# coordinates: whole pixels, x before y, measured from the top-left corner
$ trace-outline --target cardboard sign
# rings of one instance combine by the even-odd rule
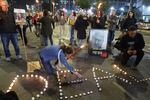
[[[32,62],[27,62],[27,72],[34,72],[34,70],[39,69],[41,69],[41,66],[39,61],[30,61]]]
[[[90,32],[89,44],[89,48],[92,50],[101,50],[99,51],[103,50],[106,50],[107,49],[108,35],[108,30],[104,29],[98,30],[100,29],[92,29]]]

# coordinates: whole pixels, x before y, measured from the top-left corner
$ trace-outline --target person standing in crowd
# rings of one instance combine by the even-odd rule
[[[53,30],[55,27],[53,18],[51,18],[47,10],[44,10],[43,15],[43,17],[37,21],[40,22],[42,24],[41,33],[43,37],[44,41],[44,46],[48,46],[48,38],[49,38],[51,46],[52,44],[53,46],[53,37],[52,39],[53,34]],[[52,27],[53,25],[53,29]]]
[[[89,25],[87,17],[83,17],[83,16],[81,13],[77,18],[76,22],[75,23],[75,28],[77,31],[78,44],[79,48],[83,43],[84,39],[86,39],[86,30],[88,25]]]
[[[137,55],[136,60],[133,66],[131,66],[132,69],[136,69],[136,68],[142,59],[143,55],[144,55],[144,51],[142,49],[144,48],[145,44],[142,34],[138,33],[137,30],[136,26],[130,26],[128,30],[128,33],[121,38],[120,42],[120,46],[121,50],[123,53],[122,59],[121,60],[121,64],[124,66],[126,66],[128,60],[132,55],[136,55],[136,57]]]
[[[62,64],[69,70],[78,77],[81,78],[82,78],[82,74],[81,76],[78,72],[76,72],[72,66],[68,64],[67,59],[66,60],[67,55],[71,54],[73,53],[73,49],[71,47],[64,45],[60,46],[58,45],[54,45],[56,46],[52,45],[54,46],[44,48],[41,50],[39,54],[40,56],[41,61],[45,69],[48,73],[50,75],[51,75],[55,74],[55,70],[54,69],[58,70],[59,71],[60,71],[61,65]],[[56,59],[55,65],[52,65],[52,61],[55,61]]]
[[[32,17],[30,12],[28,12],[28,15],[26,17],[26,21],[28,26],[30,30],[31,33],[32,31]]]
[[[2,32],[2,25],[1,27],[2,23],[2,15],[0,15],[0,36]],[[0,5],[0,14],[2,14],[3,10],[2,12],[2,7]]]
[[[114,34],[116,29],[117,21],[116,10],[112,10],[109,16],[108,17],[107,21],[108,23],[108,31],[109,29],[108,36],[108,45],[111,46],[111,42],[113,41],[115,35]]]
[[[2,12],[2,7],[0,5],[0,38],[1,38],[2,28],[1,24],[2,26],[2,16],[1,18],[2,14],[1,16]],[[1,59],[1,55],[2,55],[0,51],[0,57]],[[1,60],[0,62],[1,64]],[[1,43],[1,40],[0,41]]]
[[[60,31],[59,40],[63,39],[62,38],[62,35],[66,34],[65,33],[65,22],[66,24],[65,12],[64,11],[60,11],[60,16],[59,20],[60,26]]]
[[[128,30],[130,26],[138,26],[136,25],[137,21],[135,17],[135,15],[133,11],[129,11],[127,15],[127,17],[124,22],[123,27],[124,30]]]
[[[12,91],[5,93],[4,92],[0,90],[0,100],[19,100],[19,98],[16,93],[15,91]]]
[[[94,16],[92,21],[91,22],[91,26],[92,24],[91,28],[94,29],[105,29],[105,25],[106,19],[104,16],[102,11],[97,11],[96,16]]]
[[[35,28],[35,34],[38,38],[39,36],[39,32],[38,31],[39,25],[37,21],[38,21],[38,20],[39,15],[37,11],[36,14],[33,16],[32,21],[33,24]]]
[[[10,12],[8,9],[9,6],[8,5],[5,1],[1,6],[2,7],[2,11],[0,15],[1,15],[1,28],[2,26],[1,34],[1,38],[5,54],[6,60],[7,61],[11,61],[11,57],[10,59],[11,55],[9,49],[9,42],[11,41],[14,47],[17,59],[18,59],[22,58],[20,54],[20,50],[18,44],[18,39],[17,35],[16,26],[15,20],[13,12]]]
[[[75,31],[74,26],[76,19],[76,14],[74,10],[69,17],[68,20],[68,22],[70,26],[70,45],[73,45],[74,41],[74,29]]]

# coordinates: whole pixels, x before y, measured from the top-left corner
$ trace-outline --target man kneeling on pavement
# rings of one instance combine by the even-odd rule
[[[68,55],[73,53],[73,49],[71,47],[64,45],[61,46],[57,45],[53,46],[55,45],[48,47],[46,47],[41,50],[39,56],[40,54],[41,63],[42,61],[43,66],[48,73],[50,75],[55,74],[55,69],[59,71],[60,71],[61,65],[62,64],[69,70],[78,77],[81,78],[82,78],[82,75],[81,75],[76,71],[74,69],[71,65],[69,65],[66,58],[67,56]],[[57,64],[52,64],[53,60],[54,62],[56,59]]]
[[[133,65],[134,66],[131,66],[132,69],[136,69],[138,64],[139,64],[142,59],[144,55],[144,53],[143,49],[145,45],[145,44],[142,34],[141,34],[137,32],[137,28],[136,26],[132,26],[128,29],[128,33],[121,38],[120,44],[121,50],[123,54],[122,56],[121,63],[124,67],[125,66],[127,65],[127,62],[131,56],[136,55],[136,59]]]

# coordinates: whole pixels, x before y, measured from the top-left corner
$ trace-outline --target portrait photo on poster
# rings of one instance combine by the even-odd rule
[[[89,43],[91,49],[98,50],[106,50],[107,48],[108,34],[108,30],[105,29],[101,30],[96,29],[92,29],[90,32],[90,36]]]

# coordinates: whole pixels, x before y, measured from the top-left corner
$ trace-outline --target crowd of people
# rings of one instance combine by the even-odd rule
[[[60,28],[60,30],[58,37],[57,37],[60,43],[66,31],[65,26],[67,23],[69,26],[69,42],[70,47],[76,45],[79,47],[83,45],[86,39],[88,40],[89,36],[87,36],[87,28],[90,27],[90,29],[108,29],[108,47],[111,47],[115,36],[115,31],[117,30],[117,26],[119,26],[119,31],[122,33],[120,37],[120,41],[122,41],[118,43],[122,46],[118,45],[123,51],[121,52],[125,52],[124,51],[123,49],[128,48],[130,44],[128,43],[130,41],[127,39],[123,40],[125,36],[131,34],[129,33],[134,33],[137,29],[137,20],[133,11],[129,11],[126,18],[121,19],[117,16],[116,11],[117,10],[112,10],[108,15],[104,14],[104,12],[100,10],[97,10],[95,14],[91,15],[89,15],[85,12],[81,11],[77,13],[74,10],[68,17],[64,10],[60,10],[54,15],[49,11],[48,10],[44,10],[42,14],[42,12],[38,12],[33,15],[29,12],[27,14],[25,18],[24,16],[24,20],[21,20],[23,24],[17,23],[13,12],[9,11],[9,5],[6,3],[3,4],[5,5],[1,5],[0,14],[0,22],[1,24],[0,29],[0,33],[1,39],[3,46],[6,59],[6,61],[11,61],[11,54],[9,50],[9,42],[11,41],[14,47],[17,59],[21,59],[23,57],[20,55],[20,51],[18,43],[18,37],[17,33],[20,33],[20,35],[22,39],[24,45],[27,46],[29,45],[28,40],[27,28],[29,28],[30,32],[33,32],[33,25],[34,27],[35,36],[40,37],[41,43],[40,43],[43,48],[48,46],[49,43],[52,46],[57,44],[53,42],[53,31],[58,24]],[[136,47],[133,48],[140,48],[141,52],[144,47],[144,40],[142,36],[141,35],[141,39],[137,41],[137,39],[132,39],[135,43],[132,44]],[[138,60],[135,65],[136,66],[141,59],[143,53],[140,52],[141,54],[140,58]],[[140,40],[140,43],[143,43],[141,47],[139,47],[140,45],[135,46]],[[131,53],[134,54],[138,54],[140,53],[136,51],[137,52]],[[77,41],[75,38],[75,32],[76,33]],[[124,41],[127,41],[126,45]],[[122,64],[124,65],[126,61]],[[133,38],[135,37],[137,36],[133,36]],[[49,39],[50,43],[48,41]],[[123,55],[126,56],[128,55]],[[127,58],[128,59],[129,55]]]
[[[69,70],[78,77],[82,79],[82,75],[75,71],[73,67],[69,65],[66,58],[68,54],[72,54],[73,52],[72,46],[76,45],[77,47],[81,47],[89,37],[87,33],[88,26],[91,29],[108,29],[108,46],[113,46],[112,41],[114,40],[115,34],[116,29],[117,31],[117,26],[119,26],[119,30],[121,33],[120,39],[118,44],[117,45],[117,49],[121,51],[122,53],[121,65],[126,66],[127,62],[132,55],[136,55],[137,57],[135,62],[132,68],[136,70],[136,68],[140,62],[144,54],[143,49],[145,45],[145,43],[143,37],[140,33],[137,32],[137,20],[133,11],[129,11],[126,18],[120,19],[118,17],[116,13],[116,10],[112,10],[108,15],[104,14],[104,12],[100,10],[97,10],[95,14],[91,15],[89,15],[86,13],[81,11],[77,13],[74,10],[68,17],[67,14],[62,10],[61,10],[54,15],[49,11],[44,9],[43,13],[39,12],[34,15],[34,16],[29,12],[22,22],[24,24],[17,23],[13,12],[9,11],[9,6],[7,3],[3,3],[0,8],[0,34],[1,40],[3,47],[6,60],[6,61],[10,62],[11,60],[11,54],[9,48],[10,40],[14,48],[16,56],[16,59],[22,59],[19,46],[18,43],[18,34],[19,32],[24,45],[27,46],[29,45],[28,40],[27,28],[29,28],[30,32],[33,32],[33,25],[34,27],[36,37],[40,37],[42,49],[40,50],[39,57],[45,69],[48,73],[49,75],[54,74],[55,70],[59,70],[60,63],[62,64]],[[60,43],[66,31],[65,26],[67,23],[69,26],[69,45],[57,45],[53,41],[53,31],[58,24],[60,28],[60,30],[58,37],[57,37]],[[54,61],[52,60],[57,60],[55,64],[56,65],[52,65],[51,61]],[[76,33],[77,41],[75,38],[75,32]],[[54,66],[58,66],[56,68],[52,67]],[[50,43],[48,41],[49,39]]]

